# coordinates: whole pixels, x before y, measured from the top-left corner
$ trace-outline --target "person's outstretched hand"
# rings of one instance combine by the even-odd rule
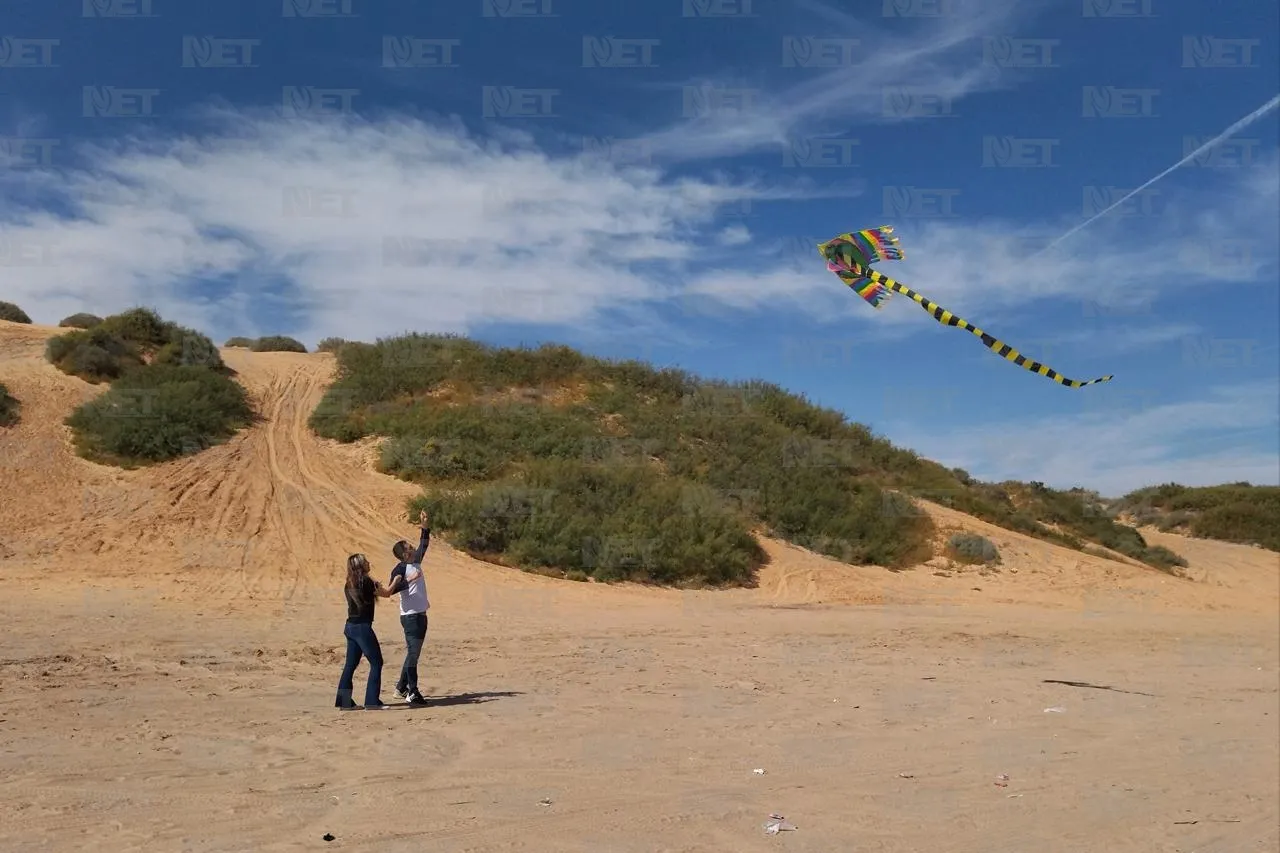
[[[427,512],[421,509],[419,517],[419,526],[426,529],[429,525],[429,521]]]

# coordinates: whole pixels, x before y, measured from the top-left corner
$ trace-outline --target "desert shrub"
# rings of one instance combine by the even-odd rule
[[[1001,560],[996,546],[988,539],[980,535],[968,533],[958,533],[951,536],[948,540],[946,548],[946,556],[955,561],[965,564],[999,564]]]
[[[223,373],[230,374],[212,341],[200,332],[162,319],[154,311],[139,308],[110,316],[88,329],[78,329],[50,339],[46,348],[46,358],[61,370],[94,383],[114,381],[129,370],[149,362],[158,365],[197,366]]]
[[[87,313],[76,313],[61,320],[58,325],[62,327],[81,329],[90,329],[102,323],[103,319],[95,315]]]
[[[293,338],[285,336],[264,336],[254,341],[251,348],[257,352],[291,352],[306,353],[307,349],[302,343]]]
[[[252,421],[252,411],[244,389],[227,376],[200,366],[150,365],[131,369],[113,382],[108,392],[76,409],[65,422],[76,431],[76,443],[81,454],[96,461],[129,464],[160,462],[194,452],[225,440]]]
[[[1188,566],[1188,562],[1178,554],[1162,546],[1150,546],[1144,550],[1142,559],[1144,563],[1173,574],[1181,574],[1175,570]]]
[[[1198,537],[1245,544],[1258,544],[1271,550],[1280,551],[1280,486],[1256,486],[1243,482],[1209,487],[1189,487],[1168,483],[1135,491],[1115,502],[1112,507],[1117,511],[1125,511],[1156,524],[1161,530],[1176,530]]]
[[[576,460],[533,463],[520,479],[504,479],[464,492],[428,494],[414,502],[413,512],[426,507],[438,529],[449,532],[452,544],[478,557],[498,561],[532,571],[550,569],[605,581],[718,586],[748,583],[767,557],[739,516],[711,505],[688,509],[683,486],[645,468],[597,467]]]
[[[51,338],[46,345],[46,358],[60,370],[95,384],[115,380],[128,370],[143,365],[142,354],[137,346],[112,333],[102,324],[87,330],[77,330]]]
[[[255,340],[247,337],[233,337],[224,342],[224,347],[231,348],[243,348],[250,349],[254,347]]]
[[[0,427],[7,427],[15,425],[20,419],[20,402],[12,396],[5,384],[0,383]]]
[[[168,324],[168,341],[156,351],[152,364],[163,365],[203,367],[220,372],[225,371],[226,367],[216,346],[209,337],[195,330],[173,324]]]
[[[335,353],[347,342],[343,339],[338,337],[328,337],[321,340],[317,346],[317,352],[324,352]]]
[[[148,351],[157,349],[170,342],[173,325],[163,320],[155,311],[145,308],[135,308],[106,318],[96,328]]]
[[[32,320],[20,307],[13,303],[5,301],[0,301],[0,320],[3,320],[16,323],[31,324]]]

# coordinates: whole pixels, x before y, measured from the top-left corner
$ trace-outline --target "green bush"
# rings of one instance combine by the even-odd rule
[[[129,370],[149,362],[157,365],[200,366],[219,372],[229,373],[212,341],[200,332],[163,320],[150,309],[134,309],[108,318],[88,329],[80,329],[51,338],[46,346],[46,358],[62,371],[96,384],[115,380]]]
[[[988,539],[980,535],[967,533],[959,533],[951,536],[948,540],[945,554],[951,559],[964,564],[1001,564],[1001,559],[996,546]]]
[[[226,372],[226,367],[216,346],[210,338],[195,330],[169,323],[167,342],[157,350],[152,363],[158,365],[189,366],[202,367],[218,372]]]
[[[50,338],[46,345],[46,358],[60,370],[95,384],[113,381],[130,369],[140,366],[144,363],[140,348],[110,332],[105,326],[105,322],[87,330],[78,330]]]
[[[17,305],[6,301],[0,301],[0,320],[3,320],[16,323],[31,324],[32,322],[31,318]]]
[[[550,569],[580,579],[586,575],[601,581],[630,581],[665,585],[718,586],[747,584],[767,557],[740,516],[710,504],[690,508],[685,487],[644,468],[603,468],[576,461],[532,463],[521,479],[503,479],[463,493],[428,494],[414,502],[413,511],[426,508],[436,526],[450,531],[454,544],[476,556],[533,571]]]
[[[307,349],[302,343],[290,337],[284,336],[267,336],[258,338],[251,347],[255,352],[291,352],[306,353]]]
[[[58,325],[62,327],[81,329],[90,329],[102,323],[103,319],[95,315],[87,313],[77,313],[67,317],[60,321]]]
[[[81,454],[94,461],[130,465],[164,461],[201,450],[225,440],[252,421],[253,414],[244,389],[227,376],[200,366],[150,365],[131,369],[113,382],[108,392],[76,409],[65,422],[76,431],[76,443]]]
[[[239,348],[252,349],[256,340],[245,337],[233,337],[224,342],[224,347],[229,348]]]
[[[20,416],[20,402],[12,396],[5,384],[0,383],[0,427],[9,427],[18,423]]]
[[[1175,569],[1189,566],[1188,562],[1178,554],[1162,546],[1151,546],[1145,549],[1142,561],[1164,571],[1176,574],[1181,574]]]
[[[143,308],[135,308],[106,318],[96,328],[145,350],[155,350],[170,342],[174,324],[164,321],[154,310]]]
[[[321,340],[317,346],[317,352],[323,352],[336,353],[343,345],[347,343],[344,339],[336,337],[329,337]]]
[[[1113,504],[1113,511],[1127,512],[1162,529],[1187,533],[1193,536],[1243,544],[1256,544],[1274,551],[1280,551],[1280,486],[1254,486],[1248,483],[1238,483],[1207,487],[1185,487],[1173,482],[1132,492]]]

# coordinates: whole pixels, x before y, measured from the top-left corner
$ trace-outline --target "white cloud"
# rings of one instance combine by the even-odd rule
[[[662,268],[693,258],[720,205],[769,194],[762,190],[698,180],[665,181],[653,170],[621,170],[583,158],[555,161],[526,144],[477,143],[456,129],[407,120],[303,122],[225,112],[213,116],[219,134],[199,137],[129,139],[107,147],[82,149],[83,169],[57,172],[29,170],[1,172],[0,236],[10,267],[5,296],[48,323],[79,310],[114,311],[131,304],[150,304],[176,320],[220,332],[265,333],[256,316],[272,287],[291,290],[282,300],[306,317],[298,336],[313,340],[328,333],[367,339],[412,327],[464,332],[483,320],[582,322],[602,307],[663,296]],[[184,293],[178,283],[188,277],[229,281],[217,298]]]
[[[1113,497],[1153,483],[1175,481],[1189,486],[1238,481],[1280,485],[1280,438],[1277,432],[1277,411],[1280,407],[1280,387],[1274,379],[1215,388],[1207,398],[1154,405],[1147,394],[1133,392],[1097,399],[1085,414],[1048,416],[1019,422],[919,433],[909,427],[893,430],[894,442],[921,449],[944,465],[961,467],[983,480],[1036,479],[1058,489],[1082,485]]]
[[[985,0],[960,15],[911,21],[918,25],[910,35],[899,35],[882,20],[860,18],[823,3],[804,0],[796,4],[808,13],[797,31],[779,34],[779,66],[782,62],[785,37],[824,39],[857,39],[852,61],[826,71],[807,67],[783,68],[801,81],[773,93],[751,81],[725,79],[691,81],[690,85],[708,90],[723,89],[751,92],[742,105],[736,93],[723,108],[712,104],[711,114],[690,118],[643,138],[655,157],[670,161],[706,159],[750,153],[771,147],[780,151],[793,138],[832,130],[853,123],[893,123],[920,118],[914,109],[885,109],[887,93],[897,93],[903,104],[913,103],[912,98],[928,98],[928,109],[947,109],[948,104],[971,94],[1010,87],[1009,72],[981,63],[981,51],[976,49],[982,36],[1007,30],[1028,17],[1032,3],[1009,0]]]

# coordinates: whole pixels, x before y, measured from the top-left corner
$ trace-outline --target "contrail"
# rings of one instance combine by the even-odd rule
[[[1102,211],[1063,234],[1035,254],[1041,254],[1087,226],[1150,186],[1239,131],[1250,125],[1280,105],[1280,95],[1277,95],[1265,104],[1238,121],[1170,167],[1130,192]]]

